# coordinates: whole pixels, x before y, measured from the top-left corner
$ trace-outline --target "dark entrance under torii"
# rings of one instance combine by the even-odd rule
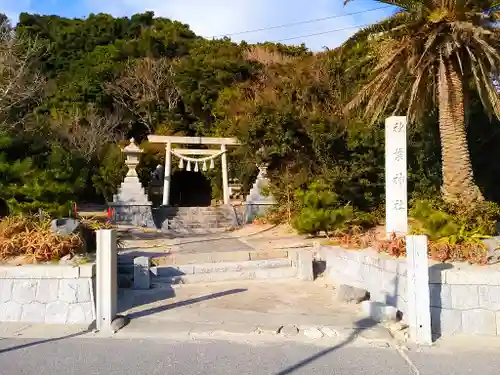
[[[176,207],[206,207],[211,205],[212,193],[211,183],[210,183],[209,179],[200,172],[178,170],[173,173],[171,179],[170,201],[170,205]]]

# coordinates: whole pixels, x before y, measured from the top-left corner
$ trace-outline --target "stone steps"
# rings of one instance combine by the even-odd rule
[[[168,223],[171,228],[180,228],[184,227],[189,228],[204,228],[202,227],[216,228],[226,224],[231,225],[233,221],[225,219],[209,220],[204,220],[203,222],[199,221],[182,219],[178,218],[168,219]]]
[[[295,253],[285,250],[251,250],[249,251],[229,251],[207,252],[185,253],[171,253],[161,257],[156,257],[152,260],[156,266],[188,265],[193,264],[233,262],[260,261],[264,260],[281,259],[294,259]],[[127,263],[133,262],[132,260]]]
[[[162,230],[170,232],[173,231],[178,231],[181,233],[184,231],[195,231],[201,233],[205,232],[209,233],[217,229],[226,229],[237,226],[238,222],[234,210],[231,206],[217,206],[213,207],[161,207],[158,212],[162,218]]]
[[[237,251],[202,253],[175,253],[162,257],[157,257],[152,260],[153,265],[150,269],[151,279],[153,287],[159,287],[166,284],[184,284],[218,282],[238,280],[251,280],[284,279],[296,278],[298,273],[295,260],[295,253],[284,251],[263,251],[254,250],[250,251]],[[132,257],[119,256],[118,263],[118,270],[122,287],[130,287],[133,283],[133,276],[134,266]]]
[[[213,263],[190,264],[180,265],[151,267],[151,272],[158,277],[168,277],[198,274],[233,272],[238,272],[255,269],[271,269],[291,267],[291,261],[286,258],[284,259],[258,260],[258,261],[231,262]]]
[[[152,277],[152,283],[153,287],[161,287],[162,284],[186,284],[203,283],[218,282],[242,280],[260,280],[283,279],[291,279],[297,277],[297,269],[292,267],[281,267],[283,268],[267,269],[257,269],[237,271],[205,273],[164,277]]]

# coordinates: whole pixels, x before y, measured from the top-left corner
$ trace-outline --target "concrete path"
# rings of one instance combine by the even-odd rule
[[[317,239],[308,238],[295,234],[293,230],[286,226],[258,225],[250,224],[235,231],[212,234],[189,236],[171,236],[167,234],[149,230],[131,229],[121,234],[123,248],[119,253],[124,254],[132,254],[141,253],[151,256],[160,256],[170,252],[181,252],[185,253],[206,252],[241,251],[256,250],[291,249],[300,247],[311,246]]]
[[[358,306],[336,303],[336,292],[332,286],[320,280],[313,282],[293,281],[256,281],[232,282],[171,286],[145,291],[122,290],[119,299],[121,312],[132,318],[131,323],[117,334],[121,337],[140,337],[146,332],[153,337],[166,337],[174,332],[180,336],[204,337],[222,333],[249,336],[262,335],[274,336],[281,332],[297,340],[310,338],[321,339],[348,337],[355,332],[356,336],[372,340],[390,340],[391,337],[387,329],[360,315]]]

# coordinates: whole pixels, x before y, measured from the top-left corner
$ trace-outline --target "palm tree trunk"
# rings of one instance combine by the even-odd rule
[[[441,142],[442,160],[442,192],[444,200],[460,202],[466,204],[479,200],[483,200],[483,196],[474,181],[473,173],[468,146],[464,114],[464,97],[462,81],[453,62],[449,61],[446,63],[442,60],[440,65],[438,83],[439,105],[439,125]]]

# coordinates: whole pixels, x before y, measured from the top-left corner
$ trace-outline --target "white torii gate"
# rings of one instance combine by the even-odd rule
[[[191,163],[194,163],[194,171],[199,171],[199,163],[202,163],[202,170],[207,170],[207,161],[210,161],[210,167],[213,168],[213,160],[221,155],[223,191],[223,200],[224,204],[230,204],[230,196],[227,161],[227,146],[235,146],[240,144],[236,138],[197,137],[168,136],[149,135],[148,138],[149,143],[165,144],[166,151],[164,180],[163,199],[162,204],[169,206],[171,176],[172,158],[172,154],[180,159],[180,165],[187,163],[187,170],[191,170]],[[188,149],[172,148],[173,144],[196,145],[220,145],[220,149]],[[201,155],[206,156],[201,158],[194,158],[191,156],[199,156]]]

